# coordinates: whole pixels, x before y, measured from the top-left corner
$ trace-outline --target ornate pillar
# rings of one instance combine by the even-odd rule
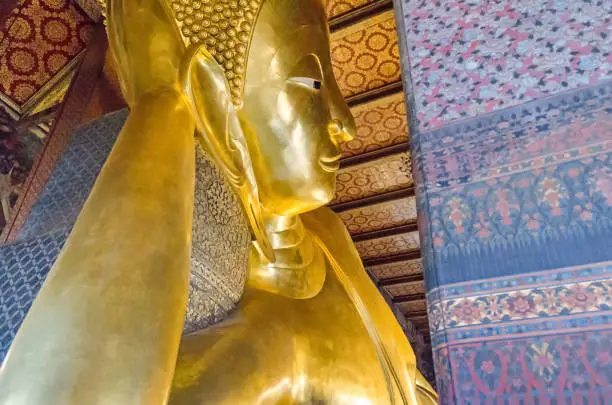
[[[411,124],[411,139],[421,226],[421,239],[437,385],[443,404],[486,403],[542,403],[557,402],[604,403],[612,397],[611,358],[612,327],[609,316],[612,270],[612,109],[610,4],[585,2],[509,1],[484,2],[396,0],[396,9]]]

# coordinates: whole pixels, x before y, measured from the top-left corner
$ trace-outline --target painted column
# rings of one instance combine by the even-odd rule
[[[525,0],[521,1],[397,0],[395,4],[411,122],[411,141],[419,207],[421,238],[437,385],[443,404],[579,403],[602,404],[612,398],[612,327],[610,316],[612,289],[612,36],[612,2]]]

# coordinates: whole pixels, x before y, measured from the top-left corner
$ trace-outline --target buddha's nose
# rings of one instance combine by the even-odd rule
[[[330,101],[330,111],[332,120],[328,126],[330,135],[333,141],[337,144],[350,141],[355,138],[356,132],[356,126],[355,121],[347,104],[333,76],[328,82]]]

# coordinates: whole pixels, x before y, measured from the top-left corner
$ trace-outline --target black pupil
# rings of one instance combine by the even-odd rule
[[[318,90],[319,89],[321,88],[321,82],[316,80],[314,80],[313,83],[313,87]]]

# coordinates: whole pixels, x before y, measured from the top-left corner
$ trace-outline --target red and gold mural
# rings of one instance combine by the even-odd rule
[[[92,33],[93,23],[75,4],[68,0],[23,0],[18,6],[6,22],[0,43],[0,92],[11,101],[20,106],[26,102],[75,58],[85,47]]]

